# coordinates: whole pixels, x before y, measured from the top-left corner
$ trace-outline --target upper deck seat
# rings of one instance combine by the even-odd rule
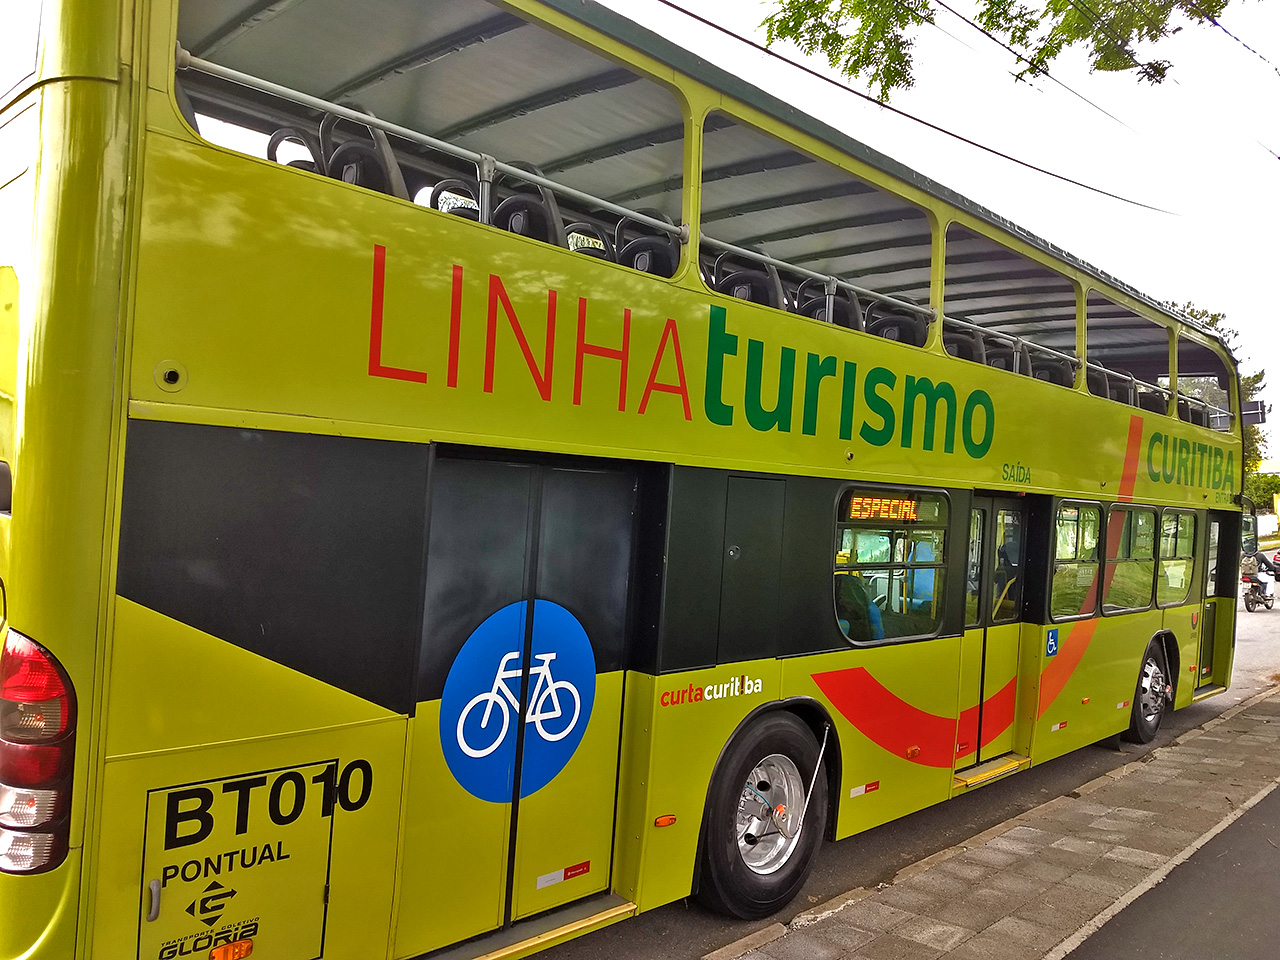
[[[1138,406],[1142,409],[1163,415],[1168,414],[1168,401],[1163,395],[1151,390],[1138,390]]]
[[[867,309],[865,320],[865,331],[882,338],[919,347],[924,346],[927,339],[927,324],[923,318],[904,309],[881,301],[870,304]]]
[[[988,338],[986,345],[986,362],[989,367],[1029,376],[1033,373],[1028,349],[1021,341],[1011,342],[1004,339]]]
[[[1086,384],[1089,391],[1093,395],[1105,398],[1109,398],[1109,383],[1107,375],[1104,371],[1090,366],[1086,366]]]
[[[1074,369],[1071,364],[1065,360],[1059,358],[1047,357],[1033,357],[1032,366],[1034,378],[1066,387],[1073,387],[1075,379]]]
[[[978,331],[966,328],[944,329],[943,336],[943,344],[946,352],[958,358],[981,364],[986,364],[986,347],[983,339]]]

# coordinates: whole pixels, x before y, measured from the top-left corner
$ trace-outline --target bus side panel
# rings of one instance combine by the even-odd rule
[[[614,892],[636,903],[645,860],[649,830],[654,826],[647,801],[648,785],[652,779],[652,740],[650,733],[654,723],[657,700],[653,692],[659,679],[644,673],[629,671],[625,674],[622,729],[619,766],[617,813],[614,839],[613,886]]]
[[[1202,624],[1201,619],[1201,604],[1197,603],[1162,610],[1162,627],[1173,636],[1177,649],[1178,663],[1169,663],[1170,682],[1175,684],[1174,710],[1189,705],[1197,685],[1197,675]]]
[[[1040,706],[1033,747],[1033,760],[1043,762],[1127,729],[1142,658],[1148,642],[1162,628],[1162,611],[1155,609],[1144,612],[1089,619],[1044,628],[1040,651],[1042,659]],[[1049,633],[1057,631],[1056,652],[1050,655]]]
[[[751,711],[780,697],[780,661],[770,659],[729,664],[709,669],[662,675],[653,683],[653,715],[648,807],[641,824],[648,835],[644,842],[643,873],[637,902],[643,911],[689,895],[693,885],[699,840],[708,789],[719,756],[739,725]],[[657,827],[654,820],[667,815],[677,816],[673,826]]]
[[[841,753],[843,779],[839,788],[837,838],[844,838],[949,798],[952,784],[959,713],[961,637],[948,637],[784,660],[783,696],[812,698],[823,704],[832,718]]]
[[[405,725],[403,717],[318,732],[109,761],[105,774],[96,927],[91,957],[113,960],[134,956],[147,960],[207,954],[213,945],[240,939],[254,939],[254,952],[287,960],[308,960],[316,956],[384,958],[389,937],[397,846]],[[160,887],[157,911],[150,888],[152,882]]]

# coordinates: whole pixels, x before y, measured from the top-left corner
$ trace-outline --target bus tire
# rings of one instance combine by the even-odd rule
[[[758,919],[775,913],[793,899],[806,881],[825,830],[828,789],[824,762],[813,779],[821,748],[809,728],[792,714],[780,711],[764,715],[735,737],[727,747],[709,790],[704,817],[698,899],[712,910],[744,919]],[[780,818],[782,825],[800,829],[789,840],[766,815],[766,797],[774,811],[780,802],[787,810]],[[811,781],[814,785],[808,811],[804,812],[804,800]]]
[[[1157,639],[1152,639],[1145,650],[1132,703],[1130,725],[1123,738],[1131,742],[1144,744],[1151,742],[1157,733],[1170,701],[1166,691],[1171,680],[1162,643]]]

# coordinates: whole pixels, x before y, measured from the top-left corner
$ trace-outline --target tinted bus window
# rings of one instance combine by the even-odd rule
[[[1157,603],[1162,606],[1175,605],[1185,601],[1189,592],[1192,579],[1195,537],[1195,515],[1188,513],[1166,511],[1162,519],[1159,574],[1157,581]]]
[[[945,579],[945,537],[949,506],[943,495],[931,493],[886,493],[882,491],[850,490],[839,501],[834,590],[837,620],[845,636],[856,643],[935,634],[942,614]]]
[[[1113,508],[1108,517],[1108,546],[1103,609],[1106,613],[1147,608],[1151,605],[1155,562],[1155,535],[1156,523],[1154,510]]]
[[[1101,522],[1100,506],[1094,505],[1065,503],[1060,506],[1056,521],[1055,559],[1051,595],[1051,615],[1056,620],[1092,615],[1096,608],[1096,585],[1098,581],[1099,563],[1098,547]]]

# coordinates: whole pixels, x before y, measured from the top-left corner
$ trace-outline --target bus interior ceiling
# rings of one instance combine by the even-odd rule
[[[182,0],[179,11],[178,41],[193,56],[424,134],[466,151],[492,156],[576,192],[573,196],[500,172],[494,179],[488,221],[501,228],[664,278],[679,269],[685,110],[667,87],[485,0],[375,0],[356,9],[338,0],[279,5],[262,17],[254,0]],[[707,287],[730,296],[922,348],[929,337],[932,229],[925,209],[718,111],[702,123],[701,218],[698,269]],[[942,348],[958,358],[1072,388],[1155,413],[1167,413],[1176,388],[1178,417],[1201,426],[1230,430],[1226,364],[1211,348],[1184,335],[1176,336],[1177,371],[1186,386],[1172,383],[1171,319],[1156,320],[1091,289],[1085,292],[1087,365],[1077,353],[1077,285],[1066,275],[954,221],[946,226]],[[476,163],[196,69],[179,72],[179,97],[194,104],[188,120],[208,117],[267,135],[266,157],[476,220],[482,219],[481,185]],[[244,150],[243,138],[225,138],[224,145]]]

